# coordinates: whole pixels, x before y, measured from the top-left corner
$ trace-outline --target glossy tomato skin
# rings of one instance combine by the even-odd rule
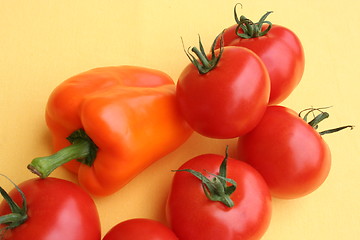
[[[196,131],[202,135],[214,138],[233,138],[244,134],[252,129],[260,120],[265,110],[268,103],[270,91],[270,82],[268,74],[262,61],[252,52],[245,48],[233,47],[225,47],[221,58],[217,66],[209,72],[205,74],[200,74],[195,66],[191,63],[184,69],[179,78],[177,84],[176,95],[180,109],[190,126]]]
[[[239,157],[257,169],[266,181],[273,196],[286,199],[291,199],[304,196],[312,192],[320,186],[325,180],[329,174],[331,163],[331,154],[328,146],[318,132],[301,118],[292,110],[282,106],[269,106],[262,120],[254,130],[244,136],[240,137],[238,141],[238,147]]]
[[[260,174],[249,165],[241,161],[235,159],[229,158],[227,168],[227,177],[237,181],[237,188],[230,198],[234,201],[234,207],[230,208],[219,202],[215,202],[210,200],[206,197],[200,180],[188,172],[176,172],[173,181],[167,204],[167,218],[173,230],[181,240],[215,240],[219,239],[234,240],[250,240],[260,239],[267,229],[271,218],[271,197],[267,186]],[[180,169],[192,169],[201,172],[211,178],[209,173],[218,174],[219,167],[224,157],[216,154],[205,154],[196,157],[190,160],[180,167]]]
[[[97,210],[93,200],[88,194],[77,185],[71,182],[62,179],[52,178],[41,179],[38,178],[25,181],[19,185],[20,189],[24,192],[26,198],[28,210],[28,220],[21,225],[11,230],[6,231],[3,240],[27,240],[31,239],[42,240],[97,240],[101,239],[101,231],[99,218]],[[9,194],[20,207],[22,202],[19,192],[14,189]],[[10,212],[7,203],[3,201],[0,206],[0,216]]]
[[[173,231],[163,224],[157,221],[149,219],[139,218],[130,219],[120,223],[116,225],[104,236],[103,240],[179,240]]]
[[[235,32],[237,25],[232,26],[226,30],[223,37],[225,46],[238,46],[248,48],[258,55],[264,63],[269,73],[271,85],[269,104],[277,104],[286,99],[297,86],[301,80],[304,71],[305,61],[304,51],[301,42],[294,32],[282,26],[273,24],[269,32],[263,36],[254,38],[246,39],[238,37]],[[264,31],[269,25],[264,24],[262,28]],[[241,34],[244,31],[240,30]]]

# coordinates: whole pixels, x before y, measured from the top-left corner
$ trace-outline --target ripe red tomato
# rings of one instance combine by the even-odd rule
[[[20,184],[19,187],[22,191],[26,199],[27,213],[27,220],[17,227],[1,232],[3,234],[1,239],[7,240],[26,240],[30,239],[43,240],[97,240],[101,239],[101,234],[100,223],[97,209],[91,197],[77,185],[71,182],[62,179],[52,178],[41,179],[37,178],[28,180]],[[20,206],[22,206],[22,198],[17,189],[13,189],[8,195]],[[5,200],[0,205],[0,216],[11,213],[9,206]],[[5,224],[0,226],[5,228]]]
[[[252,30],[253,35],[248,38],[244,38],[237,35],[238,24],[235,24],[227,29],[223,34],[224,44],[226,46],[239,46],[249,49],[258,55],[264,63],[269,73],[271,85],[269,104],[278,104],[287,98],[300,82],[304,71],[305,61],[304,53],[302,45],[298,37],[289,29],[279,25],[272,24],[270,30],[264,35],[258,36],[256,32]],[[247,22],[249,27],[260,26],[261,31],[265,31],[269,26],[264,18],[263,21],[258,23],[254,23],[242,16],[241,21],[237,20],[245,29]],[[243,34],[244,30],[239,27],[238,33]],[[269,14],[270,12],[264,15],[264,16]]]
[[[233,47],[224,47],[222,52],[218,49],[212,54],[208,54],[206,58],[210,59],[220,55],[219,60],[211,70],[206,73],[200,73],[197,67],[191,63],[183,70],[178,80],[177,85],[176,94],[180,109],[190,126],[197,132],[205,136],[215,138],[233,138],[244,134],[252,129],[260,120],[265,110],[268,103],[270,91],[270,82],[268,74],[262,61],[252,52],[245,48]]]
[[[236,182],[236,189],[229,196],[234,206],[230,207],[221,202],[216,200],[216,194],[211,201],[205,194],[203,190],[208,189],[199,178],[188,172],[177,171],[174,176],[172,185],[167,204],[167,219],[176,235],[182,240],[213,240],[217,239],[236,240],[260,239],[265,232],[269,224],[271,217],[271,197],[267,186],[261,175],[253,168],[244,162],[232,158],[228,158],[226,178]],[[190,169],[201,173],[215,185],[219,184],[224,178],[220,178],[213,175],[220,175],[219,167],[222,163],[224,157],[216,154],[205,154],[196,157],[188,161],[179,168],[179,170]],[[218,192],[231,192],[231,185],[227,185],[227,189]]]
[[[318,132],[292,110],[282,106],[269,106],[265,113],[263,118],[256,128],[247,134],[239,138],[238,145],[239,158],[245,161],[259,171],[266,181],[273,196],[280,198],[297,198],[309,194],[319,187],[327,178],[331,164],[331,154],[328,146]]]
[[[127,220],[116,225],[104,236],[103,240],[179,240],[173,231],[166,226],[159,222],[151,219],[135,218],[137,219],[133,219]]]

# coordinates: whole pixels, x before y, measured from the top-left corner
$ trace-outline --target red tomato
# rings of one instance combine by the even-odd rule
[[[302,77],[304,71],[305,59],[302,45],[298,37],[290,30],[282,26],[273,24],[270,30],[263,36],[256,36],[249,38],[245,38],[239,37],[236,33],[237,24],[230,27],[224,32],[223,37],[225,46],[237,46],[244,47],[251,50],[259,56],[264,63],[269,73],[271,84],[271,88],[269,104],[276,104],[281,102],[289,96],[299,83]],[[262,31],[266,30],[269,26],[268,24],[263,24],[261,28]],[[240,27],[238,33],[245,33]],[[252,26],[253,26],[258,23],[253,23]]]
[[[206,73],[201,74],[195,65],[190,63],[182,72],[177,83],[177,98],[180,109],[190,126],[199,133],[205,136],[215,138],[233,138],[244,134],[254,128],[261,118],[267,106],[270,92],[270,82],[268,74],[262,61],[252,52],[245,48],[233,47],[225,47],[217,64],[213,69]],[[219,50],[216,50],[214,54],[219,55]],[[209,60],[212,56],[208,54]]]
[[[131,219],[120,223],[115,226],[104,236],[103,240],[178,240],[178,239],[171,229],[159,222],[151,219],[135,218],[137,219]]]
[[[309,194],[319,187],[327,178],[331,164],[331,154],[328,146],[319,133],[292,110],[281,106],[270,106],[265,113],[263,118],[256,128],[249,133],[239,138],[238,143],[239,158],[247,162],[260,172],[266,181],[273,195],[279,198],[297,198]]]
[[[19,187],[25,195],[27,208],[27,220],[19,226],[9,230],[2,232],[4,240],[26,240],[30,239],[43,240],[97,240],[101,239],[101,234],[100,223],[97,209],[92,199],[87,193],[74,183],[61,179],[53,178],[39,179],[38,178],[28,180],[19,185]],[[20,207],[22,204],[22,199],[20,194],[16,188],[8,194]],[[0,215],[2,216],[11,212],[6,201],[3,201],[0,205]]]
[[[269,224],[271,217],[271,197],[267,186],[261,175],[253,168],[244,162],[232,158],[228,158],[227,171],[226,177],[236,182],[237,186],[235,190],[230,196],[233,203],[233,207],[228,207],[224,203],[217,201],[212,201],[205,195],[203,183],[197,177],[190,173],[179,171],[175,173],[167,204],[167,218],[173,230],[181,240],[213,240],[217,239],[236,240],[249,240],[260,239],[265,232]],[[191,169],[201,173],[213,182],[215,182],[213,174],[219,174],[219,167],[225,157],[215,154],[205,154],[196,157],[183,164],[179,169]]]

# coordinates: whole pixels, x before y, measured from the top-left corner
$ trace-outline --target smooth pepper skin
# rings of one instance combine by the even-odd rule
[[[98,147],[97,155],[91,167],[73,159],[64,165],[69,170],[77,174],[79,183],[91,194],[99,196],[109,195],[117,191],[148,166],[176,149],[186,141],[193,131],[182,117],[177,107],[175,97],[175,85],[172,79],[166,74],[160,71],[136,66],[115,66],[97,68],[81,73],[66,80],[54,89],[49,98],[46,110],[46,121],[51,133],[55,152],[71,144],[66,138],[77,129],[84,129],[87,134]]]

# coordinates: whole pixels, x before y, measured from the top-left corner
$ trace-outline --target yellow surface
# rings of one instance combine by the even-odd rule
[[[214,37],[224,28],[233,24],[233,8],[236,1],[202,0],[198,1],[176,0],[140,0],[102,1],[98,0],[78,1],[71,0],[51,1],[2,0],[0,7],[0,171],[19,183],[34,176],[25,168],[32,158],[49,154],[51,150],[49,135],[44,119],[44,109],[50,92],[61,82],[71,76],[94,67],[125,64],[144,66],[158,69],[168,73],[176,80],[188,60],[183,51],[180,37],[183,37],[186,46],[197,45],[198,33],[202,36],[205,46],[209,47]],[[297,111],[312,106],[334,106],[330,110],[331,117],[322,127],[327,128],[349,124],[359,125],[360,107],[359,90],[360,86],[359,47],[359,2],[348,0],[338,1],[302,0],[286,1],[244,0],[242,14],[257,21],[267,10],[275,11],[268,17],[274,23],[286,26],[294,31],[302,41],[306,56],[306,66],[303,78],[299,86],[283,104]],[[359,128],[324,137],[332,151],[333,165],[328,179],[317,191],[306,197],[295,200],[274,200],[272,222],[263,240],[318,240],[357,239],[360,234],[360,154]],[[164,221],[164,206],[172,175],[171,171],[188,159],[202,153],[223,153],[226,144],[234,149],[236,140],[213,140],[194,134],[182,147],[153,165],[116,194],[108,197],[95,199],[101,217],[103,234],[118,222],[135,217],[144,217]],[[75,181],[75,177],[61,168],[55,171],[53,176]],[[0,183],[9,189],[11,185],[3,178]]]

